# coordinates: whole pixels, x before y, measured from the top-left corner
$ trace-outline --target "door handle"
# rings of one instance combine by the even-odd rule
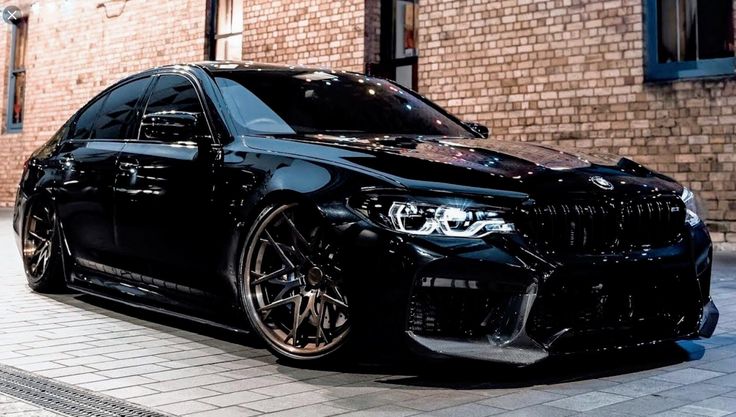
[[[122,171],[134,172],[138,170],[140,167],[139,163],[136,161],[119,161],[118,164],[118,169]]]
[[[62,168],[62,169],[66,169],[70,168],[74,165],[75,161],[74,155],[70,153],[66,153],[60,155],[58,160]]]

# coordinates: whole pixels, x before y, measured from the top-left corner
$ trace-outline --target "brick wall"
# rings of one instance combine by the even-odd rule
[[[734,152],[736,78],[651,84],[643,82],[643,0],[608,0],[594,3],[581,0],[464,0],[460,1],[422,0],[419,9],[419,91],[463,118],[488,124],[495,139],[535,141],[627,155],[688,185],[708,201],[713,239],[724,247],[736,250],[736,159]],[[107,7],[98,7],[99,1],[42,0],[30,14],[27,59],[27,84],[24,128],[22,134],[0,134],[0,205],[11,204],[23,160],[81,105],[106,86],[124,76],[155,65],[198,60],[204,58],[205,0],[107,0]],[[244,59],[269,62],[323,66],[362,71],[366,62],[376,62],[379,53],[380,11],[379,0],[249,0],[244,5]],[[0,25],[0,115],[4,120],[7,90],[8,26]]]
[[[263,62],[297,64],[331,67],[362,72],[364,68],[365,20],[365,7],[364,0],[347,0],[339,1],[317,0],[246,0],[244,7],[244,51],[243,55],[245,59]]]
[[[206,0],[169,0],[157,1],[131,0],[83,1],[45,0],[41,1],[20,0],[14,3],[20,6],[29,17],[26,69],[25,119],[22,133],[0,133],[0,206],[9,206],[12,202],[23,162],[31,152],[47,139],[73,112],[104,88],[124,76],[158,65],[203,60],[205,55]],[[325,0],[279,1],[248,1],[245,5],[244,57],[257,61],[325,66],[360,71],[364,70],[366,33],[364,0],[329,1]],[[5,127],[10,26],[0,23],[0,117]]]
[[[707,80],[654,84],[644,83],[643,0],[611,0],[590,2],[581,0],[507,0],[501,1],[469,0],[458,2],[422,0],[419,17],[419,83],[421,92],[465,119],[481,121],[489,126],[495,139],[542,142],[630,156],[649,167],[667,174],[686,184],[707,200],[712,236],[721,248],[736,250],[736,181],[734,144],[736,123],[736,79]]]
[[[0,135],[0,205],[9,206],[14,198],[22,164],[32,150],[45,141],[75,110],[108,85],[125,76],[153,66],[178,62],[202,60],[204,56],[205,22],[205,0],[182,0],[146,1],[142,0],[84,1],[42,0],[31,10],[29,2],[21,2],[29,17],[26,70],[27,77],[24,126],[21,134],[8,134],[4,133],[7,90],[7,67],[10,36],[9,26],[0,21],[0,77],[2,88],[2,99],[0,103],[3,131]],[[103,2],[108,7],[96,7]]]

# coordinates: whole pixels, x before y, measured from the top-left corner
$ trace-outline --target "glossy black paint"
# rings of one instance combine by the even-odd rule
[[[517,326],[506,345],[492,349],[485,345],[478,349],[479,338],[452,337],[443,343],[408,333],[411,344],[420,352],[520,363],[533,363],[549,354],[639,345],[667,340],[697,337],[705,317],[716,315],[709,296],[711,245],[705,225],[685,228],[677,241],[663,247],[626,249],[596,253],[560,253],[539,247],[521,232],[477,239],[409,236],[377,227],[348,206],[349,199],[370,189],[477,199],[514,209],[530,201],[592,199],[618,200],[656,196],[680,196],[681,185],[624,158],[575,154],[532,144],[466,140],[437,137],[368,135],[332,136],[328,134],[261,136],[236,136],[230,113],[213,78],[216,73],[238,71],[314,71],[309,69],[260,65],[207,63],[157,68],[121,81],[118,85],[137,79],[150,79],[127,119],[132,125],[126,139],[73,139],[79,112],[53,138],[30,157],[19,187],[14,226],[18,234],[29,200],[48,197],[57,208],[65,240],[67,284],[79,290],[149,308],[197,318],[241,330],[245,324],[238,295],[242,242],[255,216],[268,202],[296,200],[317,207],[338,235],[350,261],[346,273],[357,326],[366,332],[392,330],[401,335],[409,330],[410,300],[423,287],[441,293],[444,284],[469,285],[507,296],[509,322]],[[646,280],[654,270],[663,277],[674,276],[687,283],[687,291],[677,292],[693,305],[687,315],[694,320],[689,327],[663,334],[626,332],[616,337],[593,333],[594,319],[574,321],[586,331],[566,330],[551,335],[539,329],[542,311],[555,317],[577,314],[574,305],[552,308],[551,283],[572,291],[565,277],[624,277]],[[183,76],[196,90],[204,116],[201,133],[183,141],[167,141],[165,129],[137,137],[144,104],[161,76]],[[590,182],[597,175],[615,186],[607,191]],[[602,307],[604,301],[587,287],[583,289]],[[671,289],[656,287],[664,295]]]

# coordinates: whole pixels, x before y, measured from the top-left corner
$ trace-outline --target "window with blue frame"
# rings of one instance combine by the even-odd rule
[[[27,18],[22,18],[11,23],[11,48],[9,58],[9,82],[6,121],[6,131],[11,132],[21,131],[24,114],[25,74],[25,57],[27,33]]]
[[[647,55],[646,64],[646,79],[651,80],[664,80],[731,75],[736,72],[736,59],[734,55],[734,33],[733,0],[645,0],[646,4]]]

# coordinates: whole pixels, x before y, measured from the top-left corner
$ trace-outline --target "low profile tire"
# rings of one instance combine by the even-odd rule
[[[303,205],[291,203],[271,205],[260,213],[248,235],[242,257],[241,295],[244,308],[251,325],[276,355],[291,361],[308,362],[331,360],[344,352],[351,333],[351,316],[340,267],[340,249],[331,238],[319,214]]]
[[[45,293],[57,293],[65,291],[66,287],[63,274],[61,242],[56,214],[51,204],[44,200],[33,201],[24,220],[22,239],[22,258],[29,287],[36,292]]]

